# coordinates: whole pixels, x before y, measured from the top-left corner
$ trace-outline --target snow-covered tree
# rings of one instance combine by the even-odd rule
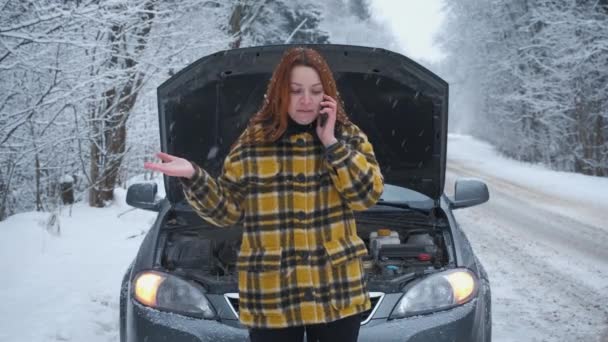
[[[383,48],[396,51],[400,50],[395,37],[389,28],[383,23],[377,21],[372,17],[369,2],[366,0],[328,0],[319,3],[319,5],[324,16],[320,24],[321,29],[329,33],[331,43],[353,45],[358,45]]]
[[[270,44],[297,43],[328,43],[328,37],[326,33],[318,29],[318,25],[321,18],[321,14],[313,0],[292,1],[286,0],[266,0],[262,1],[248,0],[239,0],[234,2],[232,14],[227,30],[235,37],[232,48]]]
[[[225,46],[229,40],[218,27],[220,23],[205,25],[206,15],[212,18],[222,17],[214,14],[227,9],[193,1],[170,2],[169,1],[106,1],[70,2],[41,1],[33,2],[8,1],[3,4],[0,20],[0,146],[0,186],[3,190],[0,200],[0,218],[20,209],[48,210],[57,207],[60,199],[58,185],[64,175],[74,175],[77,180],[75,185],[81,197],[88,192],[90,205],[99,206],[111,199],[114,186],[121,181],[118,177],[124,158],[128,154],[126,125],[135,108],[140,92],[153,80],[164,80],[171,71],[179,70],[201,55]],[[194,20],[181,20],[195,14]]]
[[[608,56],[608,19],[604,2],[567,0],[507,1],[456,0],[446,3],[447,19],[440,40],[448,56],[444,59],[443,72],[451,85],[451,127],[470,132],[491,142],[506,154],[520,160],[539,162],[557,169],[596,175],[608,175],[608,128],[606,124],[607,82],[605,70]]]
[[[392,41],[387,29],[370,19],[367,0],[294,1],[282,0],[230,0],[226,1],[172,0],[121,0],[99,1],[8,0],[0,3],[0,220],[13,213],[25,210],[55,210],[62,207],[61,196],[67,179],[71,179],[75,200],[87,200],[91,206],[102,206],[113,198],[113,188],[125,185],[128,178],[144,173],[143,162],[154,158],[153,152],[159,149],[158,119],[155,88],[178,71],[201,57],[222,49],[267,44],[329,42],[387,47]]]

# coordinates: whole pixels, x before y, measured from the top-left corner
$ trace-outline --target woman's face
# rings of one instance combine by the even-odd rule
[[[323,89],[319,75],[314,68],[306,66],[296,66],[291,70],[290,83],[290,93],[288,113],[293,120],[300,124],[309,124],[315,120],[319,113],[320,107],[320,103],[323,99]]]

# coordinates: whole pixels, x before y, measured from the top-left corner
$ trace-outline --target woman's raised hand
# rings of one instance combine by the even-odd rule
[[[153,171],[157,171],[169,176],[191,178],[194,174],[195,171],[193,166],[188,160],[181,158],[162,152],[158,152],[156,156],[161,159],[162,163],[144,162],[144,168]]]
[[[331,97],[323,93],[323,101],[320,103],[322,107],[319,114],[326,113],[328,117],[324,126],[321,126],[321,120],[317,120],[317,126],[316,130],[319,138],[323,145],[327,147],[337,141],[335,137],[335,125],[337,114],[337,101]]]

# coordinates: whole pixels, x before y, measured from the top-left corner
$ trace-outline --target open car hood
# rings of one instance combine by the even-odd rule
[[[386,183],[411,189],[437,200],[443,194],[446,160],[448,97],[448,84],[432,72],[404,56],[384,49],[355,46],[325,44],[321,45],[308,44],[325,57],[332,70],[347,113],[352,121],[366,133],[373,146]],[[245,128],[249,119],[260,107],[272,72],[286,48],[296,45],[277,45],[236,49],[218,52],[200,59],[185,68],[157,88],[161,151],[194,161],[214,176],[218,175],[231,145]],[[181,184],[173,177],[164,177],[167,199],[173,204],[184,200]]]

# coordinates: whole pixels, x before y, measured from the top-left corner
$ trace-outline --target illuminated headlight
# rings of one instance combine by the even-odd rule
[[[391,314],[391,318],[400,318],[437,311],[448,309],[468,302],[477,295],[478,287],[478,279],[472,272],[466,269],[455,269],[431,275],[412,286],[403,296]]]
[[[202,318],[215,318],[215,312],[206,298],[204,294],[205,290],[199,285],[169,274],[158,272],[146,271],[137,275],[134,281],[134,296],[137,301],[143,304],[157,309],[170,311],[181,314],[191,316]]]

